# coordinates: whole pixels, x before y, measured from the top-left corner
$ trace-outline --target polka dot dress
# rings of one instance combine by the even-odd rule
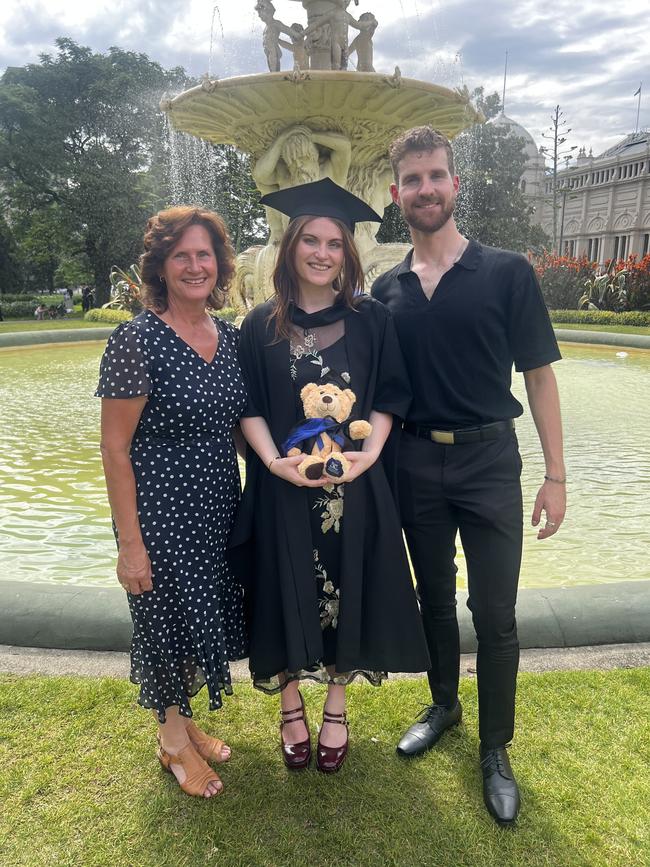
[[[232,431],[245,406],[246,396],[237,361],[238,330],[219,319],[219,346],[213,361],[207,362],[150,310],[114,330],[102,359],[97,397],[122,398],[149,396],[132,441],[131,460],[135,477],[138,513],[144,541],[152,563],[154,591],[128,598],[134,628],[131,655],[131,681],[140,684],[140,705],[156,710],[163,723],[167,706],[178,705],[182,715],[192,716],[188,699],[206,684],[211,710],[222,706],[221,692],[232,693],[228,661],[246,656],[242,590],[235,581],[225,560],[225,548],[240,495],[240,482]]]

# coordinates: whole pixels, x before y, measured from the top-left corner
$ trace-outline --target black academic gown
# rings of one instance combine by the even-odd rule
[[[246,464],[246,484],[230,543],[232,564],[247,592],[251,632],[250,669],[256,679],[269,678],[282,671],[297,672],[315,666],[323,657],[323,644],[317,599],[308,491],[272,475],[249,447]],[[345,488],[345,511],[341,529],[340,606],[337,631],[336,670],[341,673],[353,671],[425,671],[430,666],[428,652],[403,543],[397,508],[380,461]],[[345,342],[351,379],[357,399],[352,415],[368,420],[373,409],[403,419],[410,403],[410,389],[392,320],[384,305],[364,296],[345,317]],[[247,415],[264,417],[278,449],[298,420],[290,368],[288,340],[274,342],[274,323],[267,320],[273,309],[270,301],[249,312],[241,328],[240,361],[249,396]]]

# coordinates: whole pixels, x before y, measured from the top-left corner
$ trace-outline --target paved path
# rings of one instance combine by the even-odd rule
[[[128,653],[100,651],[58,650],[0,645],[0,672],[21,675],[37,674],[127,678],[129,670]],[[628,668],[650,666],[650,642],[644,643],[537,649],[526,649],[521,651],[520,671],[543,672],[547,671]],[[472,677],[475,673],[476,654],[463,654],[461,661],[461,674]],[[247,663],[243,661],[231,665],[233,680],[243,682],[249,679]],[[404,677],[418,677],[421,675],[394,675]]]

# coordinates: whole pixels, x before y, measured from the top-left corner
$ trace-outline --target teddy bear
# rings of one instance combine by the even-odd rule
[[[342,453],[347,440],[361,440],[367,438],[373,429],[370,423],[362,420],[347,421],[356,400],[354,392],[348,388],[344,389],[331,382],[319,383],[309,383],[302,388],[300,395],[303,406],[305,418],[292,432],[283,446],[286,456],[290,457],[305,453],[306,457],[297,467],[299,474],[305,478],[315,480],[324,476],[334,483],[341,482],[350,468],[350,463]]]

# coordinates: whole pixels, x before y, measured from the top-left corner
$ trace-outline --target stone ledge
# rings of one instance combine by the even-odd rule
[[[124,591],[116,587],[39,584],[14,581],[0,581],[0,644],[28,647],[76,650],[125,651],[130,647],[131,623]],[[520,589],[517,610],[519,635],[522,648],[545,648],[650,642],[650,580],[641,580],[598,585],[551,589]],[[470,614],[465,605],[467,594],[458,593],[460,630],[463,653],[474,652],[476,645]]]
[[[47,344],[106,340],[117,326],[113,325],[106,327],[34,331],[12,332],[0,334],[0,348],[8,348]]]
[[[650,349],[650,334],[631,334],[607,332],[574,330],[570,329],[562,329],[560,323],[553,325],[557,341],[569,343],[590,344],[600,346],[604,345],[627,348]]]

